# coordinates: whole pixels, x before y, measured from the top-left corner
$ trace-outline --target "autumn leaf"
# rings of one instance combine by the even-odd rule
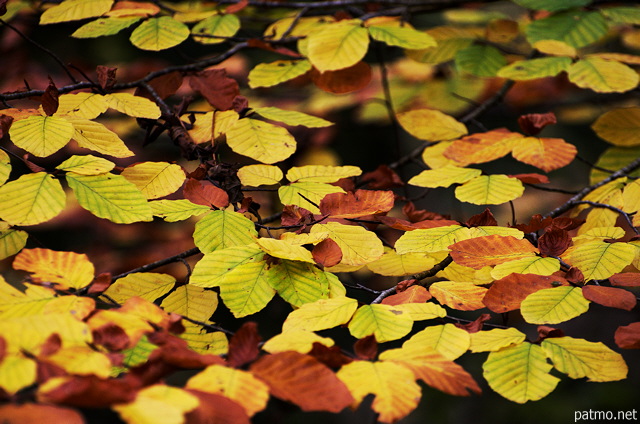
[[[349,331],[355,337],[360,338],[374,334],[378,342],[383,342],[400,339],[411,331],[413,321],[410,314],[400,311],[389,305],[375,304],[370,305],[363,305],[356,311],[349,323]]]
[[[521,303],[521,312],[524,319],[528,322],[534,324],[553,324],[566,321],[585,313],[589,307],[589,302],[583,295],[580,287],[562,286],[539,290],[527,296]]]
[[[465,125],[455,120],[454,118],[439,111],[428,109],[417,109],[406,112],[398,113],[396,117],[403,128],[412,135],[421,140],[432,141],[451,140],[467,134],[467,129]]]
[[[350,320],[357,308],[357,300],[346,297],[339,297],[330,299],[321,299],[311,303],[307,303],[303,305],[289,314],[283,325],[283,331],[302,330],[313,331],[317,331],[335,327],[346,323]]]
[[[27,271],[31,273],[33,281],[42,284],[55,284],[58,289],[65,290],[70,288],[79,289],[86,287],[93,281],[94,275],[94,267],[86,255],[72,252],[64,252],[54,251],[46,249],[37,248],[35,249],[24,249],[15,259],[13,263],[13,268]]]
[[[460,241],[451,245],[451,256],[456,263],[476,269],[480,269],[485,266],[490,265],[496,265],[522,258],[534,256],[537,250],[530,242],[525,239],[520,240],[510,236],[489,235]]]
[[[225,191],[208,181],[201,181],[191,178],[189,178],[183,188],[183,194],[187,200],[197,205],[220,208],[226,208],[229,204],[229,199],[228,195]]]
[[[429,287],[429,292],[442,304],[458,310],[477,310],[485,307],[482,300],[488,289],[476,285],[472,283],[468,283],[448,281],[441,281],[433,284]]]
[[[394,199],[394,194],[390,191],[357,190],[355,193],[335,193],[326,195],[322,200],[319,206],[320,213],[324,215],[330,215],[334,218],[353,218],[384,213],[389,211],[393,207]]]
[[[512,154],[514,158],[520,161],[537,167],[546,172],[549,172],[563,167],[569,164],[575,157],[577,150],[572,144],[566,143],[563,139],[555,138],[546,138],[526,137],[517,141],[513,147]]]
[[[604,306],[613,307],[630,311],[636,306],[637,302],[636,297],[630,292],[626,290],[613,287],[609,287],[593,285],[587,285],[582,288],[582,295],[588,300],[600,304]]]
[[[521,302],[530,294],[542,289],[568,285],[568,281],[563,278],[554,276],[540,276],[532,274],[510,274],[503,278],[494,282],[483,299],[484,304],[491,310],[497,313],[502,313],[514,310],[520,309]]]

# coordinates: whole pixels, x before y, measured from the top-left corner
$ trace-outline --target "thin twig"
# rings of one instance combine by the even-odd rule
[[[113,282],[130,274],[140,272],[146,272],[160,267],[165,265],[183,260],[185,258],[196,255],[201,253],[199,248],[196,247],[180,253],[176,255],[160,260],[153,262],[131,270],[112,277],[112,282]]]
[[[622,210],[614,206],[597,202],[589,201],[581,200],[583,201],[578,201],[574,202],[574,205],[586,204],[597,208],[603,208],[611,210],[617,213],[624,218],[627,223],[632,229],[636,234],[640,234],[638,230],[633,224],[629,214]]]

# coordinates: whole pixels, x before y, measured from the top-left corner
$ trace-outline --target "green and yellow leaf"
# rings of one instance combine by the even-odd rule
[[[148,199],[155,199],[166,196],[176,191],[183,185],[185,178],[185,173],[181,166],[164,162],[143,162],[135,164],[124,169],[121,175],[136,186]]]
[[[491,275],[496,281],[512,273],[546,275],[551,275],[560,269],[560,264],[558,260],[554,258],[544,258],[536,256],[532,256],[511,261],[496,265],[494,269],[491,271]]]
[[[321,201],[327,194],[336,193],[344,193],[344,190],[340,187],[324,183],[312,182],[295,182],[290,184],[282,186],[278,189],[278,193],[280,200],[283,205],[296,205],[306,209],[315,214],[319,214],[321,210],[315,205],[319,205]]]
[[[500,328],[496,328],[488,331],[479,331],[471,334],[471,343],[469,349],[472,352],[493,352],[509,346],[521,344],[526,338],[525,334],[514,328],[508,328],[504,329]]]
[[[153,102],[145,97],[135,96],[129,93],[112,93],[104,96],[110,108],[112,108],[131,117],[140,118],[156,119],[160,117],[161,112],[158,106]]]
[[[329,298],[329,279],[338,279],[332,274],[322,271],[311,264],[302,262],[287,260],[282,260],[279,264],[272,266],[269,270],[267,277],[269,283],[285,301],[296,307],[322,299]]]
[[[72,37],[84,39],[89,38],[93,38],[112,35],[116,34],[122,30],[129,27],[140,20],[140,17],[110,17],[106,18],[100,18],[87,23],[80,27],[75,32],[71,34]]]
[[[372,272],[382,275],[389,276],[403,276],[415,274],[432,268],[437,262],[436,258],[424,253],[409,253],[401,255],[396,253],[393,249],[386,248],[382,257],[375,261],[368,263],[367,266]]]
[[[318,300],[312,303],[307,303],[303,305],[289,314],[283,325],[283,332],[299,330],[312,331],[318,331],[335,327],[345,324],[350,320],[358,307],[358,303],[356,299],[345,297],[337,297],[335,298]]]
[[[74,133],[74,129],[73,125],[64,119],[58,116],[41,116],[36,115],[14,122],[9,131],[10,138],[15,145],[38,157],[46,157],[51,155],[64,147],[71,139]]]
[[[587,88],[600,93],[619,93],[628,91],[634,89],[638,85],[640,78],[637,72],[628,66],[624,64],[595,57],[591,57],[579,61],[575,63],[569,68],[568,73],[569,80],[573,83],[582,88]]]
[[[532,80],[535,79],[555,76],[564,71],[567,71],[572,62],[570,57],[545,57],[526,60],[520,60],[503,67],[495,74],[499,77],[520,81]]]
[[[292,135],[284,128],[270,123],[249,118],[245,118],[239,120],[236,124],[227,131],[227,143],[232,150],[237,153],[251,158],[263,163],[270,164],[276,163],[288,158],[296,149],[296,142]]]
[[[311,33],[308,37],[308,58],[312,65],[321,72],[347,68],[357,63],[364,57],[368,49],[369,43],[369,33],[360,20],[355,19],[351,20],[345,20],[334,23],[328,23],[321,26],[318,30]]]
[[[457,52],[455,59],[455,63],[458,69],[479,77],[492,77],[496,76],[497,71],[506,65],[506,58],[502,55],[498,49],[490,45],[472,45]]]
[[[455,195],[458,200],[479,205],[485,205],[492,204],[496,205],[508,202],[522,196],[524,189],[522,182],[518,179],[499,174],[497,175],[481,175],[469,181],[455,189]]]
[[[584,298],[581,287],[562,286],[539,290],[527,296],[521,304],[521,313],[526,322],[533,324],[554,324],[564,322],[576,317],[584,313],[588,310],[590,302]]]
[[[575,248],[567,259],[570,264],[578,268],[584,275],[585,280],[598,279],[605,279],[621,271],[632,262],[636,254],[636,249],[631,245],[624,243],[607,243],[603,241],[593,241],[581,244]]]
[[[470,343],[470,334],[464,330],[459,328],[452,324],[445,324],[443,325],[431,326],[415,334],[403,344],[403,348],[422,348],[426,350],[430,348],[436,350],[443,356],[449,360],[454,360],[459,357],[469,349]]]
[[[635,107],[625,108],[614,109],[601,115],[591,127],[599,137],[616,146],[629,147],[640,145],[640,108]]]
[[[209,290],[191,284],[187,284],[178,287],[164,299],[160,305],[165,311],[178,314],[191,319],[202,322],[207,322],[216,309],[218,304],[218,296],[216,292]]]
[[[45,172],[38,172],[24,175],[15,180],[0,186],[0,218],[12,225],[33,225],[48,221],[58,215],[65,208],[66,196],[60,182]]]
[[[384,43],[391,46],[395,46],[407,49],[417,50],[426,49],[437,45],[436,40],[430,35],[424,32],[419,31],[407,24],[403,26],[387,25],[367,25],[369,34],[373,39]]]
[[[189,37],[190,31],[186,25],[168,16],[164,16],[156,18],[150,18],[139,25],[131,34],[130,39],[133,45],[143,50],[154,51],[164,50],[179,45]]]
[[[307,114],[302,112],[290,110],[286,110],[275,107],[259,107],[257,108],[253,108],[254,112],[263,117],[270,120],[280,122],[292,126],[296,126],[301,125],[310,128],[319,128],[333,125],[333,123],[324,119]]]
[[[401,126],[409,133],[420,140],[431,141],[438,141],[456,139],[468,133],[466,126],[452,117],[436,110],[426,109],[417,109],[399,113],[396,116]]]
[[[112,299],[121,304],[133,297],[139,297],[148,301],[153,302],[168,293],[174,286],[176,282],[175,278],[167,274],[144,272],[139,272],[130,274],[115,281],[104,293]]]
[[[541,19],[536,20],[528,25],[525,30],[527,40],[531,44],[541,41],[548,40],[554,40],[561,41],[573,47],[578,48],[584,47],[597,41],[606,35],[608,28],[604,18],[598,11],[584,11],[575,10],[557,14]]]
[[[225,334],[219,331],[215,332],[207,332],[207,330],[201,326],[185,320],[183,320],[181,324],[185,327],[185,331],[179,335],[180,338],[186,341],[189,348],[201,354],[223,355],[228,353],[228,340]]]
[[[195,265],[190,280],[190,284],[206,288],[216,287],[220,285],[229,272],[238,266],[250,262],[260,261],[264,258],[264,253],[255,243],[248,245],[241,245],[234,247],[220,249],[211,253],[205,253],[204,257]]]
[[[333,222],[325,224],[316,224],[312,228],[310,233],[327,232],[329,238],[336,242],[342,251],[342,257],[341,264],[350,265],[364,265],[378,259],[383,255],[384,251],[382,243],[376,234],[359,226],[345,225]]]
[[[234,36],[240,28],[240,19],[234,14],[216,14],[201,21],[192,28],[191,32],[194,40],[202,44],[217,44],[226,41],[226,38]]]
[[[55,168],[57,169],[82,175],[96,175],[109,172],[115,167],[114,163],[105,159],[90,155],[73,155]]]
[[[39,22],[41,25],[78,20],[95,17],[102,15],[110,10],[114,2],[113,0],[66,0],[52,7],[43,12]]]
[[[417,253],[432,253],[449,250],[449,246],[459,241],[467,239],[471,237],[470,229],[459,225],[446,226],[426,229],[418,229],[406,232],[396,241],[395,248],[398,254]]]
[[[196,224],[194,234],[194,241],[197,247],[204,253],[209,253],[219,249],[225,249],[230,247],[247,245],[255,242],[258,235],[253,222],[241,214],[236,212],[223,210],[217,210],[211,212],[204,217]]]
[[[451,165],[446,165],[446,166],[436,169],[422,171],[421,173],[411,178],[407,183],[415,186],[432,188],[441,187],[448,187],[453,184],[461,184],[481,175],[482,171],[478,169],[468,168],[463,168]]]
[[[255,66],[250,72],[248,78],[248,83],[250,88],[271,87],[305,74],[313,67],[308,60],[279,60],[271,63],[262,63]]]
[[[399,339],[405,336],[411,331],[413,324],[410,314],[401,311],[390,305],[378,304],[362,305],[355,313],[348,326],[350,333],[357,338],[362,338],[373,334],[378,342],[385,342]]]
[[[100,123],[77,117],[66,116],[65,119],[73,125],[74,131],[72,138],[76,141],[79,146],[85,148],[107,155],[120,158],[133,156],[134,154],[125,144],[116,133],[112,132]]]
[[[202,205],[195,204],[186,199],[172,200],[168,200],[161,200],[149,202],[153,215],[163,218],[166,222],[175,222],[185,220],[190,218],[210,211],[212,208]]]

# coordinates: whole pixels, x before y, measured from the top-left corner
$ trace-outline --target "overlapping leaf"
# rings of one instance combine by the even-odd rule
[[[168,49],[181,43],[189,37],[190,31],[186,25],[168,16],[157,17],[151,18],[145,21],[136,28],[132,33],[130,39],[133,45],[143,50],[158,51]]]
[[[241,214],[236,212],[223,210],[211,211],[196,224],[194,234],[194,241],[196,245],[204,253],[209,253],[219,249],[225,249],[230,247],[247,245],[253,243],[258,234],[252,221]]]
[[[504,175],[482,175],[475,178],[456,188],[455,193],[456,198],[461,201],[481,205],[496,204],[502,204],[522,196],[524,190],[524,186],[520,180]]]
[[[521,308],[521,312],[524,319],[528,322],[534,324],[554,324],[570,320],[584,313],[588,310],[590,302],[584,298],[581,288],[577,287],[564,286],[539,290],[529,295],[522,301]]]
[[[25,270],[32,273],[32,279],[36,282],[43,284],[54,283],[60,289],[64,290],[69,288],[80,289],[90,284],[94,277],[94,267],[86,255],[72,252],[62,252],[39,248],[33,249],[24,249],[16,257],[13,263],[14,269],[18,269]]]
[[[60,182],[45,172],[38,172],[24,175],[15,180],[0,186],[0,218],[12,225],[33,225],[48,221],[56,216],[64,209],[66,197]]]
[[[338,22],[325,24],[320,27],[320,29],[310,34],[308,44],[308,60],[321,72],[341,69],[350,67],[358,62],[363,58],[367,51],[369,43],[369,34],[366,28],[363,27],[360,20],[345,20]]]
[[[245,118],[240,120],[232,127],[227,132],[227,142],[230,148],[237,153],[254,159],[262,163],[271,164],[282,161],[290,156],[296,150],[296,141],[286,129],[266,122],[249,118]]]
[[[355,312],[358,305],[356,300],[348,297],[338,297],[336,298],[318,300],[312,303],[308,303],[303,305],[289,314],[283,325],[283,331],[301,330],[314,331],[318,331],[338,326],[347,323]]]

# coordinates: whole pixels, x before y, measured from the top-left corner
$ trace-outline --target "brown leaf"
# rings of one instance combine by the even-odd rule
[[[576,267],[571,267],[565,274],[564,278],[568,281],[575,284],[580,284],[584,283],[584,276],[581,270]]]
[[[304,411],[327,411],[336,413],[353,403],[354,399],[344,383],[338,379],[334,372],[311,356],[292,351],[288,351],[262,357],[249,368],[253,374],[268,384],[271,393],[282,400],[289,401],[297,405]]]
[[[4,137],[5,134],[8,134],[9,130],[14,119],[10,116],[0,114],[0,139]]]
[[[92,331],[92,335],[95,343],[102,346],[111,351],[120,351],[128,347],[130,343],[129,335],[120,327],[111,323],[110,324],[106,324]]]
[[[561,228],[567,231],[570,231],[577,228],[582,225],[586,221],[583,219],[572,218],[566,217],[562,217],[558,218],[555,218],[552,220],[552,224],[554,227]]]
[[[235,97],[233,101],[232,110],[233,110],[240,114],[242,113],[249,108],[249,100],[245,97],[240,95]]]
[[[307,354],[313,357],[330,368],[337,369],[353,361],[354,360],[343,354],[340,347],[335,345],[330,347],[328,347],[320,343],[314,342],[312,350]]]
[[[530,233],[538,231],[552,224],[553,219],[549,217],[543,219],[542,215],[538,214],[533,215],[528,224],[519,224],[514,227],[526,233]]]
[[[42,96],[42,107],[46,115],[49,116],[53,115],[57,111],[59,103],[58,99],[59,95],[58,91],[53,81],[49,78],[49,84]]]
[[[336,242],[331,239],[326,239],[315,245],[312,251],[312,255],[315,262],[326,267],[330,267],[338,264],[342,259],[342,251]]]
[[[632,287],[640,287],[640,273],[619,273],[612,275],[609,279],[610,283],[615,286]]]
[[[2,362],[5,357],[6,353],[7,343],[5,339],[1,336],[0,337],[0,363]]]
[[[227,361],[230,367],[240,367],[248,363],[252,362],[258,357],[260,352],[259,345],[262,340],[258,332],[256,322],[245,322],[242,326],[231,338],[229,342],[229,350],[227,356]]]
[[[232,14],[236,13],[240,11],[249,5],[249,0],[241,0],[237,2],[237,3],[229,5],[225,10],[226,15],[227,14]]]
[[[582,294],[586,299],[604,306],[627,310],[630,311],[636,306],[637,301],[635,295],[624,289],[593,285],[587,285],[582,287]]]
[[[272,45],[262,40],[258,39],[248,39],[247,43],[249,47],[257,48],[291,57],[299,58],[303,56],[299,53],[285,47],[279,46],[275,47]]]
[[[396,289],[397,293],[387,297],[382,300],[381,304],[396,305],[411,303],[423,303],[431,299],[432,295],[424,287],[417,285],[412,285],[400,291],[398,286]],[[416,280],[404,280],[407,281],[411,281],[416,282]]]
[[[230,399],[222,395],[204,392],[190,389],[185,390],[199,399],[199,406],[195,409],[185,414],[185,424],[249,424],[250,420],[245,410],[242,406]]]
[[[456,323],[454,325],[459,328],[463,329],[470,333],[475,333],[482,330],[484,322],[488,321],[492,318],[490,314],[486,313],[482,314],[475,320],[466,324]]]
[[[190,178],[187,181],[183,189],[183,194],[185,198],[195,204],[219,208],[224,208],[229,205],[229,196],[225,191],[208,181],[201,181]]]
[[[176,93],[176,92],[181,86],[183,82],[183,77],[181,73],[176,71],[177,72],[172,72],[153,79],[148,83],[158,95],[160,98],[164,99]],[[135,95],[145,97],[154,100],[150,93],[144,87],[140,87],[136,89]]]
[[[532,256],[537,250],[527,239],[519,239],[510,236],[490,235],[460,241],[450,246],[452,259],[458,264],[476,269],[480,269],[489,265],[496,265],[517,259]]]
[[[538,343],[547,338],[562,337],[566,336],[563,330],[547,326],[538,326],[537,330],[539,338],[536,342]]]
[[[362,175],[361,180],[363,183],[367,183],[369,188],[384,190],[396,187],[400,187],[404,185],[404,183],[398,174],[394,170],[383,164],[384,165],[379,165],[377,169],[371,172],[366,173]]]
[[[60,336],[56,333],[50,335],[41,346],[40,349],[40,356],[48,356],[53,354],[60,349],[62,345],[62,341]]]
[[[449,216],[444,216],[437,213],[432,212],[422,209],[417,209],[414,203],[409,201],[403,206],[402,211],[407,217],[413,223],[421,221],[430,220],[446,220]],[[451,224],[443,224],[446,225],[453,225]]]
[[[290,226],[305,225],[313,222],[314,218],[313,214],[306,209],[293,205],[285,205],[281,217],[281,224],[284,226]]]
[[[31,171],[35,173],[40,172],[45,172],[46,170],[45,168],[38,165],[34,163],[29,160],[29,154],[27,153],[22,156],[22,159],[24,163]]]
[[[498,222],[497,221],[491,212],[489,208],[486,208],[482,213],[472,216],[467,222],[467,226],[471,227],[484,226],[497,226]]]
[[[7,9],[6,5],[8,1],[9,0],[0,0],[0,16],[1,16],[7,13]]]
[[[530,294],[542,289],[555,287],[569,284],[564,278],[555,276],[542,276],[531,274],[517,274],[515,273],[493,282],[483,299],[483,303],[492,311],[498,313],[502,313],[519,309],[522,301]]]
[[[85,422],[82,416],[79,412],[72,409],[51,405],[47,405],[28,403],[23,405],[8,404],[0,406],[0,419],[3,424],[27,424],[44,423],[59,424],[84,424]]]
[[[125,377],[118,379],[101,379],[92,375],[90,376],[73,376],[65,377],[65,381],[55,387],[51,390],[44,392],[39,392],[38,396],[38,400],[43,402],[59,404],[83,408],[104,408],[119,403],[128,403],[134,400],[138,390],[141,386],[140,381],[132,375],[125,375]]]
[[[329,215],[333,218],[356,218],[364,216],[386,213],[394,207],[394,195],[392,191],[357,190],[355,193],[332,193],[325,196],[320,203],[319,208],[322,215]]]
[[[418,283],[418,280],[414,279],[406,279],[408,280],[403,280],[399,282],[396,286],[396,293],[401,293],[408,290],[411,287]],[[431,296],[430,294],[429,292],[429,296]]]
[[[336,94],[344,94],[356,91],[365,87],[369,84],[372,75],[370,66],[366,63],[361,61],[348,68],[332,71],[327,71],[320,73],[317,69],[313,68],[310,72],[311,78],[314,84],[323,91]]]
[[[378,344],[374,336],[370,335],[356,341],[354,345],[354,352],[358,359],[365,360],[373,360],[377,357],[378,353]]]
[[[640,349],[640,322],[635,322],[625,326],[621,326],[616,330],[614,338],[616,343],[620,348],[627,349]]]
[[[88,288],[88,293],[89,295],[102,293],[110,286],[112,279],[111,273],[107,272],[100,274],[96,276],[91,284]]]
[[[100,65],[96,68],[97,79],[100,85],[105,91],[110,91],[117,80],[116,77],[117,68]]]
[[[383,216],[379,216],[375,218],[382,223],[392,228],[406,231],[410,231],[416,229],[424,229],[455,225],[459,225],[460,223],[456,221],[441,219],[437,219],[415,222],[411,222],[393,217]]]
[[[568,248],[572,241],[571,237],[567,231],[558,227],[552,226],[546,230],[544,234],[539,238],[538,245],[541,255],[546,256],[559,256]]]
[[[199,92],[216,110],[228,110],[232,108],[235,97],[239,95],[239,86],[236,80],[227,76],[225,69],[211,69],[198,72],[194,75],[190,76],[189,83],[192,89]]]
[[[553,124],[557,123],[556,115],[552,112],[548,112],[543,114],[529,114],[523,115],[518,118],[518,123],[523,132],[529,135],[534,136],[540,133],[544,127]]]
[[[224,364],[224,360],[220,356],[209,354],[200,354],[190,349],[185,340],[166,332],[155,332],[148,336],[148,341],[160,347],[153,351],[149,357],[149,361],[152,362],[157,360],[174,367],[186,369],[200,369],[213,364]]]
[[[547,184],[551,182],[548,177],[544,175],[535,173],[528,173],[526,174],[511,174],[507,176],[518,179],[524,183],[531,184]]]

